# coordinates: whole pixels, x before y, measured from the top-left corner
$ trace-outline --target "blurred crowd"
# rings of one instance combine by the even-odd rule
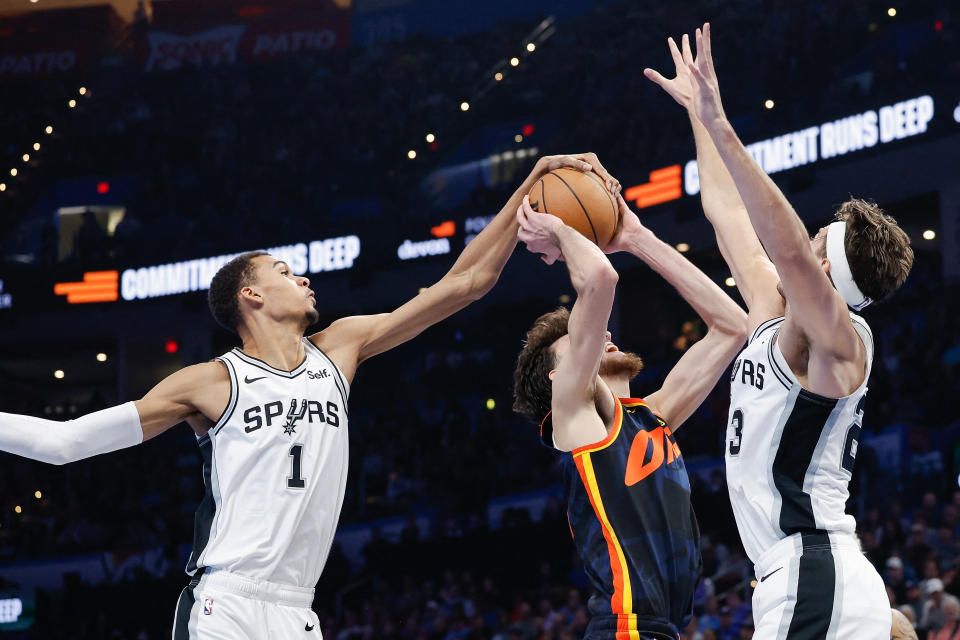
[[[429,218],[429,206],[417,185],[477,130],[494,127],[467,161],[517,148],[518,121],[536,124],[536,132],[522,143],[548,153],[585,149],[599,150],[607,166],[621,175],[684,158],[691,152],[689,126],[682,111],[641,75],[646,65],[670,72],[665,36],[688,32],[708,17],[714,21],[716,57],[727,108],[741,135],[755,139],[894,99],[955,85],[960,74],[955,5],[941,0],[914,2],[894,21],[869,2],[851,7],[824,1],[741,0],[662,5],[606,2],[580,17],[557,23],[555,35],[463,114],[456,108],[491,67],[515,51],[535,21],[506,20],[491,31],[446,40],[420,36],[372,48],[299,55],[270,63],[239,62],[221,67],[146,73],[136,58],[113,57],[108,65],[93,65],[87,78],[51,78],[21,86],[1,97],[0,131],[6,140],[2,155],[15,164],[48,119],[59,123],[48,145],[18,180],[9,179],[13,219],[24,216],[55,179],[65,176],[121,176],[131,184],[125,219],[112,237],[90,238],[70,256],[74,262],[96,264],[166,261],[235,250],[256,237],[267,246],[289,242],[307,228],[353,228],[372,212],[388,224]],[[38,251],[36,264],[49,266],[58,260],[52,240]],[[91,89],[65,117],[63,105],[81,83]],[[426,131],[436,133],[436,152],[422,147]],[[759,108],[768,96],[778,97],[775,112]],[[4,225],[0,239],[17,234],[16,225]],[[421,149],[416,161],[406,159],[409,148]]]
[[[348,229],[366,221],[364,210],[337,213],[337,201],[371,199],[377,214],[398,224],[427,215],[417,184],[445,153],[481,126],[528,119],[546,123],[531,140],[545,153],[596,148],[610,169],[633,166],[640,155],[673,161],[691,152],[684,115],[640,75],[644,65],[668,70],[665,35],[677,35],[708,16],[715,22],[718,65],[728,111],[741,129],[760,136],[863,105],[960,78],[955,6],[934,0],[916,2],[910,11],[940,19],[942,27],[886,24],[867,2],[853,8],[832,2],[743,1],[670,4],[608,3],[569,23],[463,118],[452,107],[491,65],[516,47],[531,24],[509,21],[490,32],[443,41],[420,37],[368,50],[299,57],[276,63],[147,74],[124,60],[92,70],[90,95],[50,139],[51,151],[17,187],[19,204],[30,201],[67,174],[128,177],[133,185],[124,220],[111,237],[87,223],[68,259],[71,265],[166,261],[237,249],[253,237],[265,245],[287,242],[305,229]],[[526,323],[548,309],[529,302],[489,307],[466,321],[453,320],[360,369],[351,400],[351,462],[342,525],[414,513],[429,513],[436,526],[425,532],[410,523],[399,540],[374,536],[365,549],[365,566],[353,566],[336,547],[319,586],[316,604],[327,640],[424,639],[562,640],[581,637],[587,621],[588,583],[570,542],[562,504],[554,501],[537,523],[525,511],[512,512],[501,530],[491,530],[485,508],[492,498],[556,485],[560,474],[554,454],[538,445],[535,429],[511,413],[510,376]],[[918,260],[907,286],[891,301],[866,312],[877,342],[864,428],[868,437],[897,426],[907,435],[899,469],[885,468],[866,445],[859,454],[850,511],[857,515],[863,549],[884,577],[891,599],[929,640],[960,640],[959,493],[953,492],[960,467],[960,410],[948,399],[960,377],[960,288],[942,282],[938,254],[918,249]],[[168,636],[174,602],[185,582],[179,548],[192,538],[192,514],[203,495],[199,454],[192,434],[182,425],[141,447],[57,468],[0,453],[0,563],[96,552],[158,550],[155,565],[109,585],[88,585],[69,575],[63,590],[38,594],[39,625],[24,638],[151,640]],[[704,534],[705,572],[683,640],[752,638],[751,567],[739,544],[722,472],[692,477],[694,503]],[[689,308],[641,269],[625,269],[620,285],[632,293],[619,301],[620,345],[642,354],[646,364],[634,392],[647,393],[703,332]],[[50,82],[0,94],[0,129],[12,141],[50,116],[50,101],[66,101],[76,79]],[[720,460],[729,389],[722,381],[677,437],[687,459]],[[405,154],[427,123],[438,123],[439,153],[408,162]],[[492,215],[502,195],[481,187],[465,206],[480,215]],[[46,415],[40,393],[5,399],[3,409]],[[106,407],[107,389],[63,408],[63,418]],[[0,242],[13,239],[30,206],[4,211]],[[762,89],[786,96],[775,121],[758,112]],[[37,259],[43,267],[58,262],[52,239]],[[488,148],[492,152],[514,148],[512,135]],[[19,140],[0,149],[8,157],[21,153]],[[817,91],[804,90],[808,78],[817,78]],[[659,301],[655,319],[645,301]]]

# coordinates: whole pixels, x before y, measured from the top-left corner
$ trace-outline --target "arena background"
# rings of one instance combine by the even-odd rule
[[[960,592],[960,446],[960,286],[960,8],[949,0],[912,0],[906,3],[751,0],[672,2],[452,0],[169,0],[161,1],[0,0],[0,410],[63,419],[138,397],[166,374],[234,347],[236,339],[215,325],[206,307],[204,284],[226,256],[254,248],[273,249],[313,282],[323,325],[342,315],[390,310],[442,276],[463,247],[499,209],[541,154],[594,151],[619,179],[643,222],[722,284],[729,277],[700,209],[693,143],[686,115],[640,71],[671,68],[665,41],[710,19],[724,104],[738,132],[813,229],[850,195],[873,198],[897,218],[911,236],[917,259],[908,283],[892,301],[867,311],[878,343],[849,512],[856,514],[865,551],[885,577],[893,606],[909,605],[923,637],[955,624],[945,603]],[[534,317],[572,299],[565,269],[548,268],[520,248],[490,295],[411,342],[362,366],[352,387],[350,475],[339,533],[314,601],[327,639],[580,638],[586,623],[587,580],[569,538],[555,458],[510,408],[512,369],[522,336]],[[188,427],[179,426],[140,447],[57,468],[0,453],[0,635],[21,638],[154,640],[168,637],[202,487],[199,451]],[[694,484],[694,502],[704,531],[705,575],[685,639],[750,638],[751,567],[739,543],[721,470],[728,387],[723,380],[678,435]],[[635,258],[613,256],[622,280],[610,327],[616,341],[647,360],[634,394],[648,393],[703,330],[691,309]]]

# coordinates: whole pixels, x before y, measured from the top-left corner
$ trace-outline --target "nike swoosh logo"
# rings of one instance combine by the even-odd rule
[[[770,573],[760,579],[760,583],[764,581],[771,576],[782,569],[784,567],[779,567]]]
[[[250,378],[249,376],[245,376],[244,381],[244,382],[249,384],[250,383],[255,382],[259,380],[267,378],[266,377],[266,376],[254,378]]]
[[[314,628],[314,626],[309,624],[306,624],[305,627],[305,631],[311,632]]]

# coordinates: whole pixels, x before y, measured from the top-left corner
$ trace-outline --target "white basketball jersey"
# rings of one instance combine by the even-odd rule
[[[343,502],[348,462],[347,403],[349,388],[338,367],[320,350],[304,337],[305,359],[292,371],[279,370],[236,349],[218,358],[229,371],[231,390],[227,408],[212,429],[200,439],[206,495],[195,516],[194,548],[186,570],[192,576],[199,567],[214,567],[256,579],[301,587],[314,587],[327,559]]]
[[[867,371],[863,382],[851,395],[837,399],[824,397],[803,389],[788,366],[776,339],[785,318],[772,319],[759,326],[735,362],[731,379],[731,398],[725,448],[726,472],[731,502],[744,548],[751,560],[756,563],[764,551],[791,534],[803,531],[855,532],[855,519],[844,511],[860,438],[863,408],[873,353],[872,333],[862,318],[851,313],[851,319],[867,350]]]

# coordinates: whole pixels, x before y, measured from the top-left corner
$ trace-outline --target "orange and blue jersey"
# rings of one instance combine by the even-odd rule
[[[613,424],[605,440],[571,451],[573,464],[568,466],[568,516],[573,539],[596,593],[588,602],[592,617],[585,640],[677,640],[680,630],[690,621],[693,598],[702,570],[698,527],[691,505],[689,480],[682,455],[668,424],[650,410],[642,399],[618,399]]]

